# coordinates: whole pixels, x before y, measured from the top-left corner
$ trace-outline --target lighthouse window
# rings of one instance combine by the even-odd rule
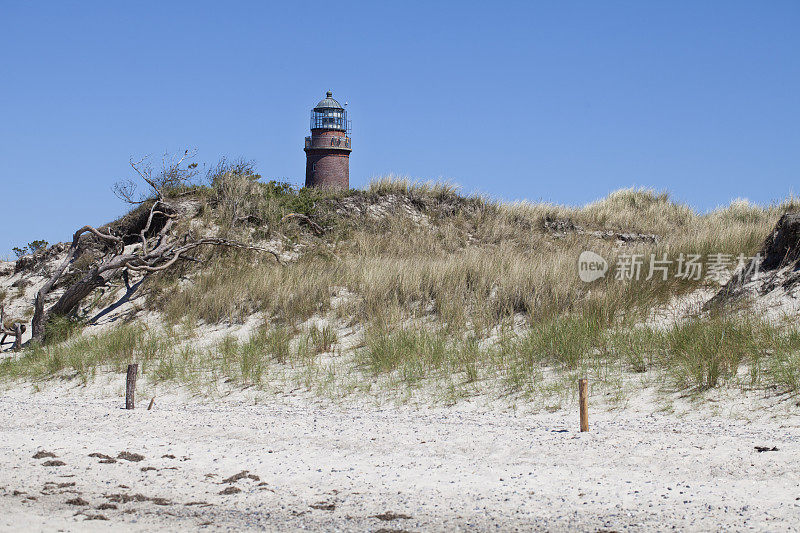
[[[326,111],[323,116],[323,125],[327,127],[337,127],[341,126],[341,113],[336,111]]]
[[[320,109],[312,112],[311,121],[311,128],[323,128],[341,130],[346,130],[347,118],[346,111],[339,109]]]

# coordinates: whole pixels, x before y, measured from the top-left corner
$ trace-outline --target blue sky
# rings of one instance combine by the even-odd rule
[[[130,176],[129,158],[197,148],[199,163],[213,163],[222,156],[253,158],[262,176],[301,184],[304,176],[303,137],[307,134],[309,109],[330,89],[348,108],[352,122],[351,186],[361,187],[375,176],[391,173],[422,179],[447,179],[460,184],[465,192],[482,192],[498,198],[583,204],[624,186],[647,186],[665,190],[703,211],[741,196],[762,203],[799,193],[800,153],[800,2],[633,2],[234,2],[31,2],[0,0],[0,177],[4,190],[0,231],[0,256],[33,239],[65,240],[83,223],[100,224],[120,215],[126,207],[110,192],[113,182]]]

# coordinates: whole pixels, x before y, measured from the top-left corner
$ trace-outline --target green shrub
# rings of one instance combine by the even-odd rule
[[[44,344],[55,344],[63,342],[69,339],[80,332],[83,326],[81,321],[74,317],[68,316],[55,315],[48,318],[45,330],[45,336],[43,340]]]

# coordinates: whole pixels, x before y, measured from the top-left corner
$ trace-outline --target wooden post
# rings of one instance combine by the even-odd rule
[[[580,416],[580,432],[586,432],[589,430],[588,417],[588,379],[579,379],[579,394]]]
[[[155,395],[151,400],[147,408],[147,410],[151,410],[154,406],[155,399]]]
[[[138,363],[133,364],[129,364],[127,369],[126,384],[126,395],[125,399],[126,403],[126,409],[135,409],[134,399],[135,401],[135,387],[138,368]]]
[[[20,323],[14,323],[13,327],[15,336],[15,341],[13,347],[13,351],[18,351],[21,349],[22,337],[22,327]]]

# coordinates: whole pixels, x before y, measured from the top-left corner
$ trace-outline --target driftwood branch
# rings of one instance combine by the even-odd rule
[[[180,157],[169,162],[165,158],[161,172],[155,175],[146,158],[139,161],[130,160],[130,165],[139,177],[152,189],[151,193],[155,195],[146,220],[142,227],[130,230],[130,235],[120,236],[102,232],[90,226],[85,226],[76,231],[63,259],[35,296],[32,324],[32,339],[43,340],[49,316],[68,316],[75,311],[83,300],[97,288],[104,285],[115,276],[121,276],[127,287],[130,287],[129,272],[141,272],[146,276],[153,273],[167,270],[181,260],[200,261],[189,253],[203,246],[222,246],[271,254],[280,265],[280,255],[273,250],[219,238],[207,238],[191,239],[188,233],[181,236],[174,235],[173,230],[179,211],[165,199],[165,192],[185,185],[195,172],[196,164],[180,166],[195,154],[187,149]],[[70,283],[55,303],[45,310],[45,302],[54,288],[77,258],[85,234],[90,234],[96,239],[113,245],[112,250],[107,252],[84,271],[71,273],[81,277]],[[154,236],[154,221],[156,217],[163,217],[167,221]],[[142,244],[140,248],[133,247],[126,252],[125,243],[137,240]],[[127,197],[132,195],[132,185],[123,187]],[[308,219],[309,224],[321,231],[320,227]]]
[[[21,347],[22,334],[28,329],[24,323],[11,319],[7,320],[5,314],[4,305],[0,304],[0,334],[2,334],[2,338],[0,340],[0,345],[5,342],[6,338],[10,336],[14,337],[13,350],[18,351]]]
[[[150,172],[140,168],[142,164],[146,161],[149,156],[146,156],[136,162],[132,160],[129,161],[130,165],[137,174],[158,194],[158,198],[161,199],[161,193],[158,187],[152,177]]]
[[[158,215],[162,216],[171,220],[177,217],[177,215],[167,212],[167,210],[157,210],[157,207],[161,205],[168,207],[160,200],[156,200],[151,207],[146,224],[142,229],[139,234],[142,245],[143,252],[147,254],[147,234],[151,229],[154,217]],[[160,233],[164,232],[163,228]]]
[[[148,244],[146,235],[142,236],[143,242],[142,249],[125,254],[120,246],[111,254],[88,269],[82,277],[68,286],[62,295],[49,309],[45,310],[44,306],[45,300],[55,284],[65,272],[68,265],[74,260],[81,234],[87,232],[121,243],[123,239],[103,234],[87,226],[77,232],[62,264],[37,294],[34,307],[33,329],[32,334],[33,338],[41,340],[44,336],[47,319],[55,315],[69,315],[95,289],[106,284],[114,275],[122,275],[124,280],[127,272],[134,271],[149,274],[166,270],[173,266],[181,259],[197,261],[195,257],[183,257],[189,252],[203,246],[222,246],[271,254],[279,264],[282,264],[278,253],[273,250],[249,245],[235,241],[218,238],[203,238],[189,241],[187,235],[177,239],[168,235],[173,221],[171,217],[156,237]]]
[[[46,316],[50,314],[44,311],[45,299],[52,290],[54,286],[72,262],[78,249],[81,236],[86,233],[90,233],[103,240],[114,242],[120,251],[123,246],[123,240],[116,236],[108,234],[104,234],[98,230],[88,225],[81,228],[74,233],[72,241],[64,259],[37,293],[34,302],[34,315],[32,321],[32,337],[36,339],[41,339],[44,335],[44,328]]]
[[[141,264],[137,264],[133,259],[125,265],[129,270],[151,272],[156,272],[165,270],[173,265],[180,259],[185,259],[195,261],[199,261],[195,258],[184,258],[183,254],[198,247],[206,245],[222,246],[262,252],[271,254],[279,264],[282,264],[278,253],[270,249],[247,245],[239,242],[216,238],[204,238],[186,244],[154,258]],[[160,263],[160,261],[169,257],[165,263]]]
[[[324,233],[323,228],[318,224],[305,215],[300,213],[290,213],[281,218],[281,223],[294,218],[299,219],[307,223],[312,230],[315,235],[320,236]]]

